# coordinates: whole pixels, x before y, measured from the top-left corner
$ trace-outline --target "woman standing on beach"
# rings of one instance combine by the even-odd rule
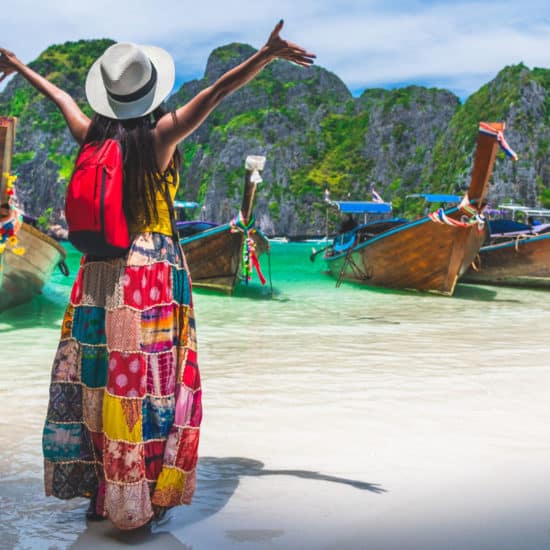
[[[110,518],[120,529],[138,528],[173,506],[190,503],[194,490],[200,424],[202,415],[200,378],[197,362],[195,328],[189,273],[178,243],[173,237],[168,196],[173,200],[177,189],[180,158],[176,145],[197,128],[224,97],[248,83],[273,59],[285,59],[306,67],[313,63],[314,54],[280,38],[281,20],[261,49],[173,112],[167,114],[160,106],[173,88],[175,73],[173,59],[161,48],[124,43],[113,44],[92,66],[86,79],[86,97],[95,114],[91,121],[68,94],[23,64],[14,54],[0,47],[0,81],[15,71],[57,105],[78,145],[101,144],[111,137],[121,144],[124,161],[124,206],[133,241],[126,255],[112,260],[83,257],[63,320],[61,339],[53,365],[48,410],[43,437],[46,494],[60,498],[89,497],[88,519]]]

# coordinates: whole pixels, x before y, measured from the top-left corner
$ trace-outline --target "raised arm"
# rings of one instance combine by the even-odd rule
[[[66,121],[72,135],[79,144],[83,142],[90,124],[90,120],[81,110],[77,104],[70,95],[31,69],[22,62],[11,52],[0,47],[0,82],[4,80],[8,75],[14,72],[18,72],[33,86],[46,97],[55,103],[62,113]]]
[[[158,166],[161,170],[167,167],[177,144],[196,129],[207,117],[221,101],[225,97],[243,86],[250,81],[268,64],[275,59],[279,58],[288,60],[305,67],[310,66],[316,56],[295,44],[282,39],[279,34],[283,26],[282,19],[274,29],[265,45],[244,62],[225,73],[213,84],[203,90],[185,105],[179,108],[173,113],[169,113],[160,119],[155,130],[155,143]]]

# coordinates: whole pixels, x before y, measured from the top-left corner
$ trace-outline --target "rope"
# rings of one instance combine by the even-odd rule
[[[365,271],[360,268],[355,261],[352,256],[354,246],[351,246],[348,250],[345,257],[343,265],[336,283],[336,287],[340,287],[344,276],[346,267],[349,264],[353,272],[358,279],[363,280],[369,280],[372,276],[372,274]]]
[[[518,252],[519,252],[519,242],[522,240],[533,238],[534,234],[520,234],[516,236],[515,241],[515,251]]]

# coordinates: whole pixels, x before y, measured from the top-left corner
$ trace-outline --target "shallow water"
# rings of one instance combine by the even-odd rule
[[[310,245],[274,243],[271,258],[272,291],[256,282],[232,298],[196,290],[195,295],[205,411],[196,498],[192,506],[175,510],[167,525],[145,532],[120,535],[105,524],[86,524],[83,518],[84,500],[64,502],[42,496],[41,428],[46,409],[49,375],[71,282],[57,272],[41,297],[0,315],[0,475],[1,537],[13,548],[114,547],[132,545],[183,548],[550,548],[550,362],[547,347],[550,306],[548,292],[458,285],[454,297],[369,289],[345,283],[335,289],[335,281],[322,272],[322,258],[309,262]],[[80,257],[71,249],[68,262],[74,278]],[[263,258],[264,273],[268,275],[268,262]]]

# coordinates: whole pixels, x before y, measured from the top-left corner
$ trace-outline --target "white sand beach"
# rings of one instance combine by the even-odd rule
[[[322,301],[306,286],[272,300],[222,299],[198,294],[200,363],[202,368],[205,412],[200,449],[197,490],[193,505],[172,510],[164,523],[130,533],[117,531],[109,522],[87,523],[84,518],[86,500],[64,501],[43,497],[40,437],[47,401],[49,371],[58,332],[56,326],[13,329],[0,323],[0,338],[9,344],[8,358],[0,362],[1,533],[3,548],[119,548],[137,545],[141,548],[226,549],[454,549],[542,550],[550,547],[550,359],[547,348],[550,306],[543,292],[460,288],[454,299],[401,293],[360,292],[342,287]]]

